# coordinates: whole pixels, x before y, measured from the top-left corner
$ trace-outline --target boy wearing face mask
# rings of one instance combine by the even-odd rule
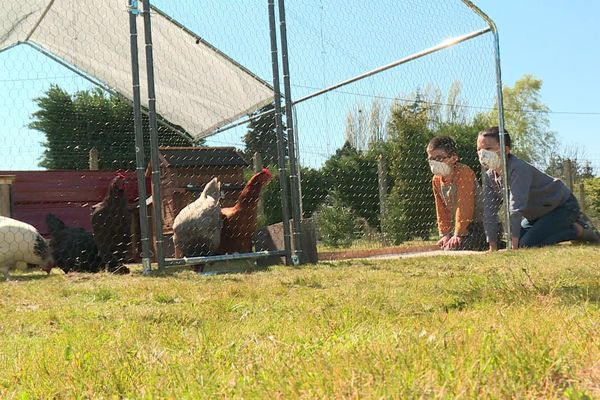
[[[435,200],[438,229],[441,237],[437,244],[441,248],[445,250],[483,250],[487,248],[482,221],[481,192],[474,172],[467,166],[459,162],[459,158],[455,141],[451,138],[446,136],[432,138],[426,149],[431,172],[433,173],[432,186]]]
[[[533,166],[510,153],[511,140],[509,134],[505,131],[505,148],[508,182],[510,193],[509,206],[511,233],[511,242],[514,249],[521,247],[539,247],[573,240],[600,243],[600,234],[580,211],[577,200],[563,182],[542,172]],[[480,163],[486,169],[484,191],[484,225],[490,250],[496,250],[497,235],[498,211],[503,199],[502,164],[501,160],[498,127],[492,127],[479,132],[477,140],[477,147]]]

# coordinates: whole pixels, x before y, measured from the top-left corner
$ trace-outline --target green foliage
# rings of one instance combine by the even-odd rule
[[[361,153],[347,141],[322,167],[321,172],[329,192],[335,190],[344,204],[351,208],[356,216],[364,218],[371,227],[379,227],[379,198],[376,154],[372,152]]]
[[[591,217],[595,219],[600,221],[600,177],[593,178],[588,178],[584,180],[585,195],[585,199],[586,213]]]
[[[274,109],[274,104],[269,104],[256,111],[251,116],[267,113],[251,121],[248,126],[248,130],[244,138],[245,148],[244,153],[250,160],[255,152],[260,152],[264,164],[277,164],[278,157],[276,123]],[[284,144],[285,153],[287,156],[287,140],[285,137],[285,124],[283,124]]]
[[[364,218],[371,227],[379,227],[379,201],[377,177],[377,164],[373,153],[364,154],[357,151],[351,144],[347,143],[335,153],[324,165],[320,170],[309,168],[301,168],[303,217],[309,218],[325,200],[328,193],[335,191],[343,203],[348,206],[357,217]],[[282,221],[279,178],[275,175],[273,180],[265,189],[263,193],[263,200],[265,219],[265,223],[270,224]]]
[[[108,95],[100,89],[88,91],[79,91],[72,95],[58,86],[52,84],[44,96],[34,99],[39,109],[32,114],[33,121],[29,124],[30,128],[38,130],[46,135],[45,151],[38,165],[50,169],[89,169],[89,151],[95,147],[99,152],[99,169],[135,169],[135,149],[133,107],[130,103],[116,96]],[[159,145],[190,145],[190,142],[170,129],[159,125],[158,129]],[[142,120],[145,139],[145,144],[149,143],[149,118],[143,114]],[[148,159],[150,150],[148,145],[144,147],[146,159]]]
[[[550,156],[546,167],[545,172],[551,176],[560,178],[565,180],[569,174],[567,170],[569,164],[573,180],[577,182],[583,179],[594,178],[594,172],[590,162],[589,161],[585,162],[580,161],[577,155],[563,155],[555,153]]]
[[[509,131],[512,141],[512,152],[523,160],[540,165],[546,164],[552,151],[556,146],[556,134],[549,129],[550,124],[548,114],[549,108],[541,102],[541,96],[542,80],[538,79],[531,75],[525,75],[517,81],[513,87],[504,86],[503,91],[503,96],[505,123],[505,128]],[[479,121],[484,123],[488,126],[498,125],[497,105],[492,111],[478,116]]]
[[[321,171],[310,168],[301,168],[302,190],[302,208],[304,218],[310,218],[320,204],[322,204],[327,194],[328,187],[324,177]],[[279,174],[276,166],[269,167],[273,174],[273,180],[263,189],[262,196],[264,214],[262,219],[266,225],[282,222],[281,188],[279,182]],[[289,217],[292,218],[291,211],[292,213],[291,203],[288,201],[288,208],[290,213]],[[291,192],[288,184],[288,194]],[[288,172],[285,176],[289,176]]]
[[[349,247],[355,238],[355,217],[351,208],[345,205],[338,191],[334,190],[328,194],[326,201],[318,208],[315,221],[322,241],[326,245],[332,247]]]

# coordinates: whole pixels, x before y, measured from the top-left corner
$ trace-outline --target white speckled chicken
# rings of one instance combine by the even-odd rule
[[[219,204],[220,192],[220,181],[215,177],[206,185],[198,199],[188,205],[179,212],[174,221],[173,226],[174,234],[173,238],[175,247],[179,250],[184,257],[203,256],[214,255],[220,243],[222,223],[221,216],[221,208]]]
[[[0,272],[3,273],[6,280],[10,279],[9,271],[17,267],[26,267],[27,264],[33,264],[39,266],[45,271],[49,273],[54,265],[54,261],[51,254],[51,250],[48,243],[34,227],[26,223],[10,218],[0,216]]]

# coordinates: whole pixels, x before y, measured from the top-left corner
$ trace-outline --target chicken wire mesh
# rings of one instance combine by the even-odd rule
[[[451,0],[432,7],[415,2],[342,5],[315,1],[287,4],[288,43],[289,49],[289,97],[297,103],[281,121],[288,135],[277,145],[272,93],[271,43],[267,7],[241,2],[234,8],[208,1],[201,7],[191,2],[154,1],[152,13],[154,62],[159,151],[157,180],[147,171],[143,179],[148,192],[163,191],[160,206],[166,258],[242,253],[273,248],[273,234],[263,235],[263,244],[251,241],[257,228],[275,225],[285,219],[285,204],[310,219],[324,245],[348,247],[360,240],[366,248],[435,237],[434,204],[424,148],[439,126],[448,126],[447,133],[470,133],[457,127],[468,125],[480,110],[494,105],[493,60],[489,35],[380,73],[306,101],[301,98],[327,86],[485,26],[465,5]],[[61,255],[65,269],[98,270],[98,263],[112,271],[139,255],[139,229],[135,228],[137,193],[128,193],[125,181],[135,181],[136,158],[129,50],[128,2],[111,1],[93,7],[76,1],[49,2],[42,0],[28,4],[12,0],[4,4],[3,79],[6,125],[3,137],[4,170],[36,169],[77,171],[91,180],[90,170],[105,171],[107,175],[73,191],[71,178],[56,181],[53,198],[16,196],[15,206],[36,208],[38,229],[55,239],[59,236],[55,224],[68,233],[70,252]],[[301,165],[298,181],[292,180],[291,200],[281,201],[280,174],[295,177],[294,160]],[[150,55],[139,50],[142,106],[150,106],[144,66]],[[285,152],[292,170],[280,171],[279,152],[292,141],[298,146]],[[223,128],[245,114],[254,114],[254,120],[228,130]],[[142,119],[145,144],[149,142],[150,121],[145,114]],[[79,254],[97,252],[101,260],[90,261]],[[147,145],[143,148],[146,168],[150,153]],[[217,188],[206,185],[217,176]],[[19,177],[12,188],[19,194]],[[51,223],[50,210],[60,222]],[[9,16],[24,15],[22,21]]]
[[[149,14],[153,29],[151,37],[140,12],[150,3],[115,0],[87,4],[79,1],[10,1],[0,5],[0,90],[3,94],[0,116],[3,126],[0,138],[0,173],[2,181],[2,214],[27,222],[49,240],[57,266],[66,271],[95,271],[128,272],[123,264],[140,261],[145,221],[153,239],[147,255],[161,256],[154,211],[159,208],[163,216],[157,227],[164,233],[165,257],[192,256],[251,251],[252,235],[256,229],[257,192],[242,192],[257,167],[256,187],[267,184],[272,172],[257,165],[238,139],[231,141],[226,138],[204,139],[216,129],[273,102],[267,8],[241,4],[236,9],[198,8],[194,2],[155,1]],[[200,248],[189,254],[177,253],[173,245],[174,223],[179,212],[200,197],[204,187],[216,176],[220,182],[216,201],[220,209],[217,236],[232,237],[236,245],[225,244],[208,252]],[[140,130],[144,138],[137,143],[133,103],[138,89],[142,108]],[[135,57],[131,58],[132,16],[137,30]],[[153,105],[156,109],[156,144],[151,139]],[[154,169],[150,166],[153,145],[159,158]],[[148,53],[144,45],[150,36],[154,53]],[[160,192],[163,197],[155,208],[153,194]],[[135,85],[134,71],[138,76],[139,86]],[[132,67],[132,61],[137,61],[139,69]],[[243,211],[231,210],[237,204]],[[195,230],[202,233],[204,225]]]
[[[324,251],[373,249],[383,247],[434,248],[440,237],[476,235],[478,240],[467,248],[480,251],[485,245],[485,238],[472,222],[481,220],[478,209],[463,203],[474,203],[480,172],[475,146],[477,132],[484,127],[497,103],[494,45],[494,35],[486,31],[487,23],[462,2],[438,1],[433,4],[414,1],[401,2],[356,3],[345,7],[318,1],[286,4],[293,97],[302,175],[303,214],[314,217]],[[397,61],[398,65],[312,98],[310,94]],[[433,178],[428,161],[455,164],[451,179]],[[456,143],[455,147],[434,146],[428,154],[427,147],[432,138],[449,135]],[[447,48],[442,47],[457,38],[475,33],[472,38]],[[302,54],[312,54],[311,62],[306,62]]]
[[[461,1],[353,3],[306,1],[285,4],[287,42],[269,21],[282,2],[222,4],[218,2],[152,1],[153,59],[149,60],[138,2],[118,0],[89,4],[77,1],[33,1],[25,3],[11,0],[0,6],[2,38],[0,42],[0,82],[1,100],[0,172],[12,192],[4,213],[31,224],[50,240],[56,264],[66,271],[126,271],[122,264],[139,261],[145,220],[157,240],[153,194],[161,192],[159,228],[164,235],[163,247],[154,240],[149,250],[157,257],[161,246],[167,258],[214,256],[286,249],[286,217],[301,214],[305,221],[292,229],[306,261],[316,260],[317,248],[321,258],[394,246],[431,248],[462,216],[454,211],[457,191],[475,193],[480,170],[475,149],[476,133],[490,123],[497,102],[493,36],[484,20]],[[131,14],[137,22],[143,146],[135,145],[131,56]],[[435,182],[429,162],[443,161],[454,153],[467,172],[467,188]],[[147,64],[153,62],[157,118],[156,169],[150,169],[150,102]],[[275,37],[280,63],[283,44],[288,46],[289,73],[279,64],[280,83],[274,85],[272,44]],[[429,141],[437,135],[454,137],[456,148],[427,148]],[[396,61],[396,65],[328,91],[324,89]],[[288,100],[274,105],[272,91],[287,87]],[[275,109],[282,107],[279,144]],[[473,37],[450,47],[450,43],[465,34]],[[143,152],[143,162],[136,167],[136,156]],[[147,220],[141,205],[149,206]]]

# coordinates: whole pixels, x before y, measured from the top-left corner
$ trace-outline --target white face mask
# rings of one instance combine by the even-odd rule
[[[434,175],[438,175],[444,177],[450,175],[452,171],[451,166],[443,162],[432,160],[428,160],[429,163],[431,171]]]
[[[479,160],[482,166],[489,170],[499,170],[501,167],[501,158],[497,152],[481,149],[478,153]]]

